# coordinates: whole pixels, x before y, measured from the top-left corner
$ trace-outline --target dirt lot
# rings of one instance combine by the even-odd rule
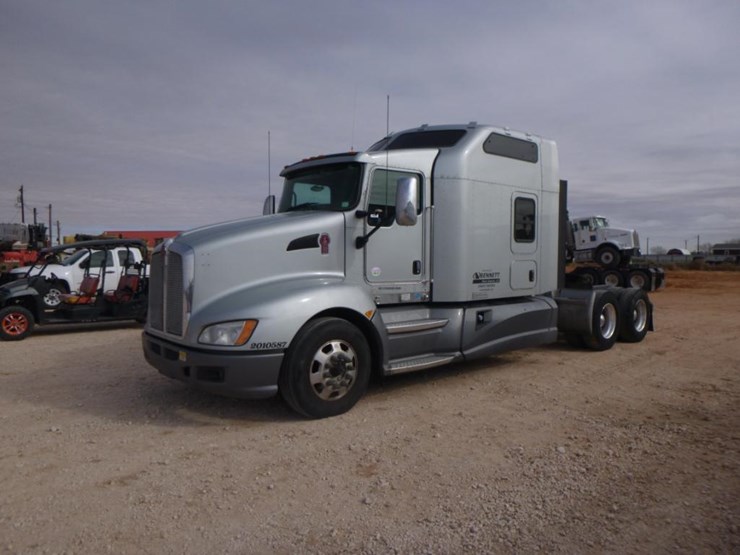
[[[669,273],[669,288],[654,295],[657,331],[640,344],[619,344],[606,354],[578,351],[563,344],[508,354],[477,362],[395,378],[372,386],[368,395],[347,415],[319,422],[296,418],[280,401],[247,402],[209,396],[162,377],[142,360],[139,327],[47,330],[18,343],[0,343],[0,553],[410,553],[555,552],[740,553],[740,273]]]

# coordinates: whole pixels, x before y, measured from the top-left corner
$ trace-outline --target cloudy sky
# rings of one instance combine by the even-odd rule
[[[20,222],[17,191],[24,184],[28,220],[32,206],[46,222],[50,203],[64,235],[118,229],[185,229],[213,222],[260,214],[269,184],[278,191],[281,167],[309,155],[365,148],[386,134],[386,97],[390,96],[390,130],[428,124],[477,122],[506,126],[555,139],[559,145],[562,178],[569,179],[571,213],[608,215],[614,224],[637,228],[651,246],[682,247],[740,237],[740,1],[631,0],[619,1],[574,0],[282,1],[208,1],[0,0],[0,222]],[[268,130],[271,138],[271,164],[268,172]]]

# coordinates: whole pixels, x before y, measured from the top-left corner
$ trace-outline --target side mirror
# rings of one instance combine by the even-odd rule
[[[418,194],[418,189],[419,183],[417,177],[404,177],[397,180],[395,218],[397,224],[401,226],[414,226],[417,222],[417,208],[415,204]]]
[[[275,195],[269,195],[265,200],[263,206],[263,215],[270,215],[275,213],[275,209],[276,199]]]
[[[382,225],[385,217],[382,211],[371,212],[367,217],[367,221],[369,226],[374,227]]]

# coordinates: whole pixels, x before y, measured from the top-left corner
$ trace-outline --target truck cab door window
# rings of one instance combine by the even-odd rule
[[[535,235],[536,231],[535,226],[535,201],[530,198],[516,198],[515,202],[514,221],[514,238],[516,242],[531,243],[535,241]]]
[[[369,221],[374,225],[381,225],[385,227],[391,226],[395,218],[395,204],[397,183],[398,179],[406,177],[416,177],[421,184],[421,176],[407,172],[381,169],[377,169],[373,174],[370,188],[368,206]],[[421,199],[417,197],[416,201],[417,211],[417,215],[421,210]],[[418,189],[418,194],[421,195],[421,185]]]

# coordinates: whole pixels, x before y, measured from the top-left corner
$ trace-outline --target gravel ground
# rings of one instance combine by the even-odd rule
[[[0,343],[0,553],[533,553],[739,553],[740,547],[740,273],[669,273],[669,288],[654,295],[657,331],[640,344],[620,344],[604,354],[575,350],[564,343],[395,378],[374,385],[351,412],[325,421],[299,419],[277,399],[251,402],[221,398],[191,390],[156,373],[142,358],[139,326],[57,328],[40,331],[21,343]]]

